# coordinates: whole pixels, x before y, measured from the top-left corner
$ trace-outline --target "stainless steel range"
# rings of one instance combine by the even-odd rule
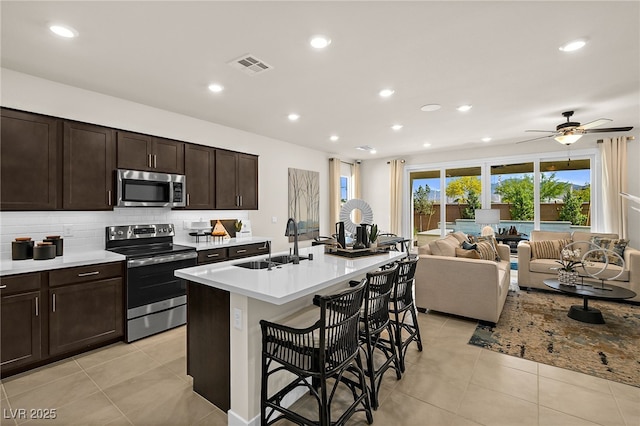
[[[126,341],[131,342],[150,335],[155,334],[186,323],[186,282],[174,276],[174,270],[197,265],[197,254],[195,248],[173,244],[174,228],[172,224],[157,224],[155,225],[131,225],[106,227],[106,249],[126,256],[127,261],[126,282],[126,296],[127,316]]]

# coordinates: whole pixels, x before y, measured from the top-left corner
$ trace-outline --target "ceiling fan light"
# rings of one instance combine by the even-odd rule
[[[582,136],[581,134],[567,134],[565,135],[561,135],[554,138],[554,139],[560,143],[565,145],[569,145],[574,143],[578,141]]]

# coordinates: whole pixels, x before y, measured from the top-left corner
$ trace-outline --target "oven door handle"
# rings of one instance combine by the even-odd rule
[[[168,255],[159,256],[143,258],[135,259],[128,260],[127,265],[130,269],[131,268],[139,267],[172,262],[197,258],[197,253],[194,249],[194,251],[185,253],[180,253]]]

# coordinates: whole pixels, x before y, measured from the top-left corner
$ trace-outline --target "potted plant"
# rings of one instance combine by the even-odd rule
[[[371,227],[369,236],[370,248],[375,249],[377,248],[377,239],[379,234],[378,227],[376,224],[372,224]]]
[[[557,268],[558,272],[558,279],[562,284],[575,285],[577,281],[578,274],[575,268],[582,264],[580,257],[581,252],[580,249],[570,250],[572,249],[566,247],[561,250],[561,259],[555,261],[561,265],[561,266]]]

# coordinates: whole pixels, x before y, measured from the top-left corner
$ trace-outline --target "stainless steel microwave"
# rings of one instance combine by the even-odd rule
[[[149,172],[133,170],[116,169],[116,175],[117,199],[116,206],[121,207],[186,207],[186,177],[183,175]]]

